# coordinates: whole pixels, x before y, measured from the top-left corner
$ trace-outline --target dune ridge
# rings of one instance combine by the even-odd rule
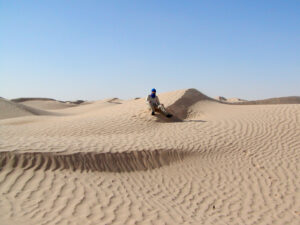
[[[66,154],[51,152],[32,152],[28,153],[0,152],[0,171],[6,166],[10,166],[13,168],[20,167],[26,169],[32,169],[37,170],[41,169],[46,170],[56,170],[69,169],[74,171],[79,170],[82,172],[84,171],[127,172],[145,170],[149,170],[162,167],[163,166],[170,165],[171,163],[183,160],[187,156],[193,154],[176,150],[154,150],[152,151],[138,151],[115,153],[111,153],[109,152],[105,153],[85,152],[87,153],[79,152],[71,154]]]
[[[35,97],[22,97],[20,98],[11,99],[12,102],[20,103],[21,102],[32,101],[36,100],[43,101],[58,101],[52,98]]]

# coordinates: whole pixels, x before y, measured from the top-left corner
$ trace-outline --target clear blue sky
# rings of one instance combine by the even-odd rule
[[[300,1],[184,1],[140,1],[49,1],[4,1],[0,0],[0,96],[7,98],[24,97],[49,97],[64,100],[84,99],[93,100],[111,97],[128,98],[146,95],[153,86],[161,92],[193,87],[210,96],[239,97],[249,99],[255,99],[281,96],[300,95]]]

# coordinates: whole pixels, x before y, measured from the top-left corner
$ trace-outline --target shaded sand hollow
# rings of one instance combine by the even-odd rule
[[[223,104],[206,96],[194,89],[159,94],[161,101],[176,117],[170,120],[159,115],[151,116],[143,99],[126,100],[109,99],[71,106],[62,102],[44,102],[40,99],[33,102],[14,102],[0,98],[0,224],[40,224],[186,224],[300,224],[300,104],[242,105]]]

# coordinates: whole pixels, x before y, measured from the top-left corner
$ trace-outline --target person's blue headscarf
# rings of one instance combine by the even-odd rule
[[[151,91],[152,93],[151,92],[151,97],[154,98],[156,97],[156,89],[153,88]]]

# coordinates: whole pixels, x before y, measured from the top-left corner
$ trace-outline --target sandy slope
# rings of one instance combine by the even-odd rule
[[[159,115],[155,117],[151,117],[143,99],[123,101],[116,99],[97,101],[90,104],[57,110],[58,115],[28,116],[19,117],[0,120],[0,194],[0,224],[300,224],[300,181],[299,177],[300,161],[300,105],[295,104],[273,105],[234,105],[222,104],[193,89],[160,94],[160,99],[177,118],[169,120]]]

